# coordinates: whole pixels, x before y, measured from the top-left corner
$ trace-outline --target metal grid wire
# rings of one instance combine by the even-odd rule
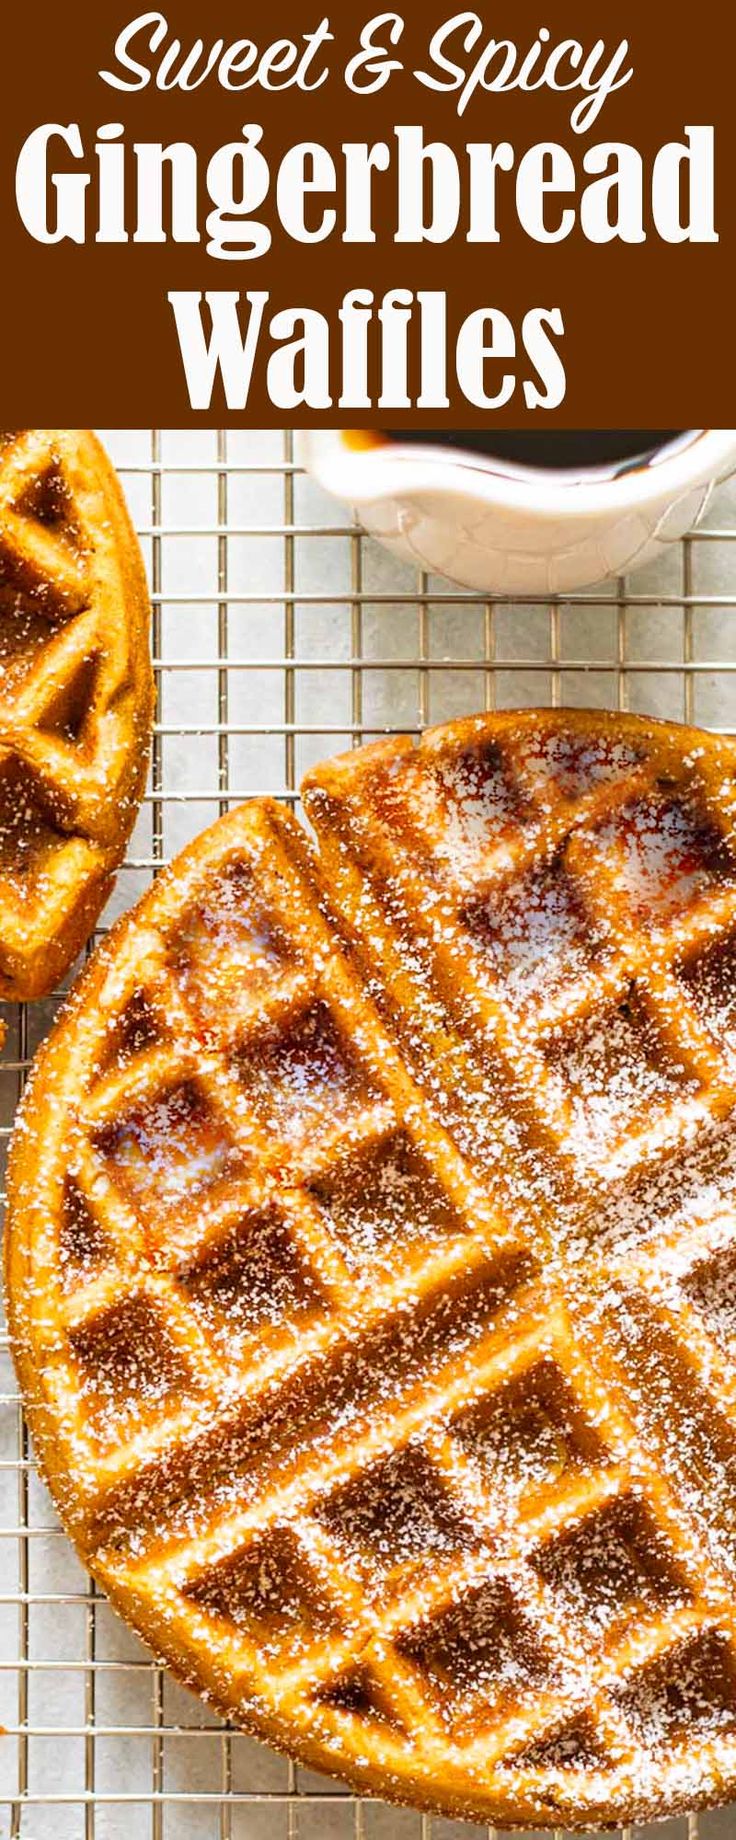
[[[719,489],[704,526],[649,570],[599,591],[550,604],[482,601],[411,570],[368,540],[301,471],[291,433],[127,431],[105,437],[126,488],[150,570],[158,705],[149,789],[104,925],[136,898],[162,863],[231,803],[266,791],[294,805],[299,778],[313,759],[385,732],[416,732],[426,723],[485,707],[543,703],[606,705],[683,718],[736,734],[736,482]],[[161,1669],[111,1612],[77,1564],[34,1469],[0,1317],[0,1722],[0,1837],[7,1840],[251,1840],[452,1840],[487,1831],[358,1801],[338,1785],[294,1766],[239,1733],[227,1731]],[[33,1051],[52,1021],[53,1002],[9,1012],[2,1071],[2,1138],[6,1140]],[[651,1829],[668,1840],[736,1840],[736,1808]]]

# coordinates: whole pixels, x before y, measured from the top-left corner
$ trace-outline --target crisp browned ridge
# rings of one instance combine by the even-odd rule
[[[175,862],[97,953],[37,1063],[12,1146],[7,1267],[14,1348],[38,1453],[71,1539],[124,1615],[218,1709],[311,1765],[345,1775],[359,1790],[503,1825],[579,1826],[651,1818],[736,1793],[736,1213],[736,975],[736,750],[699,732],[627,717],[548,711],[481,717],[408,741],[383,741],[312,771],[302,792],[320,850],[277,805],[255,802],[222,819]]]
[[[90,934],[121,861],[143,791],[153,708],[152,677],[148,646],[149,604],[142,559],[117,480],[101,445],[89,431],[29,430],[0,433],[0,998],[19,1002],[46,995],[63,976]]]

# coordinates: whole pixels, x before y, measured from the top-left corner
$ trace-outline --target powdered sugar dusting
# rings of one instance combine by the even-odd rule
[[[479,977],[501,986],[504,1000],[518,1010],[531,1003],[544,1009],[546,999],[557,997],[562,989],[586,974],[599,960],[606,944],[602,932],[586,913],[583,899],[559,858],[524,875],[504,894],[487,895],[479,904],[465,908],[464,920],[479,959]]]
[[[627,807],[599,829],[597,847],[614,857],[635,922],[660,921],[679,911],[711,885],[734,877],[734,865],[718,833],[696,803],[661,796],[642,799]]]
[[[571,800],[581,799],[601,785],[626,780],[637,768],[644,758],[644,749],[631,740],[609,733],[600,733],[591,739],[581,733],[562,732],[530,737],[523,753],[525,771],[536,781],[543,796],[550,792]]]
[[[664,1113],[674,1100],[698,1092],[698,1081],[681,1060],[674,1059],[650,1015],[638,1004],[635,993],[620,1004],[594,1016],[575,1035],[559,1038],[547,1048],[547,1061],[561,1102],[570,1106],[572,1140],[578,1154],[589,1160],[612,1148],[618,1138],[632,1126],[654,1120],[658,1112]]]

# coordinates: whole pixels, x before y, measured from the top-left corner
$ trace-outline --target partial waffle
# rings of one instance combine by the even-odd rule
[[[529,712],[457,723],[411,743],[386,741],[315,770],[303,788],[320,855],[294,820],[267,802],[237,809],[186,850],[96,955],[37,1063],[12,1144],[7,1274],[14,1350],[40,1461],[78,1553],[143,1637],[220,1710],[311,1766],[343,1774],[359,1791],[506,1825],[584,1827],[657,1817],[736,1793],[736,1053],[736,750],[693,730],[595,713]]]
[[[18,1002],[47,994],[67,970],[91,932],[121,860],[143,790],[152,716],[152,680],[148,646],[149,604],[142,561],[117,480],[100,444],[89,431],[29,430],[0,434],[0,997]]]

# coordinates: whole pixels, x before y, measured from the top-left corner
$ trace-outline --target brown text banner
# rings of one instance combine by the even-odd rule
[[[262,425],[472,426],[721,426],[736,423],[736,370],[732,353],[736,128],[732,92],[736,14],[669,15],[653,4],[572,1],[542,6],[518,0],[458,8],[444,0],[372,10],[371,0],[291,0],[257,11],[240,0],[163,0],[159,9],[115,1],[94,11],[74,0],[61,8],[12,8],[4,22],[5,82],[0,125],[0,194],[5,252],[2,412],[10,422],[190,425],[216,419]]]

